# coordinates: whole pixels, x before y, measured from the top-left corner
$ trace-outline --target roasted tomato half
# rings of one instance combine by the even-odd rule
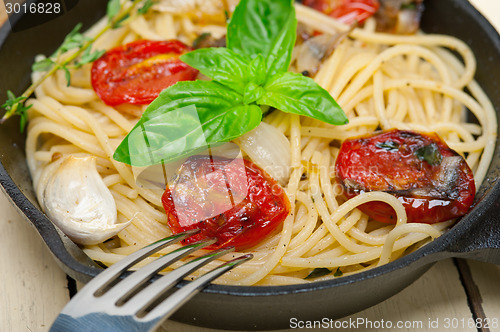
[[[322,12],[329,16],[333,17],[346,24],[357,22],[361,23],[376,13],[380,6],[379,2],[376,0],[302,0],[303,4]]]
[[[168,223],[173,232],[177,233],[192,229],[200,229],[199,233],[187,239],[186,243],[209,238],[216,238],[217,242],[209,247],[214,249],[226,246],[234,246],[238,249],[244,249],[257,244],[280,225],[290,212],[290,204],[284,190],[266,173],[257,166],[249,161],[240,158],[234,159],[229,159],[206,156],[194,156],[187,159],[180,168],[175,181],[164,193],[162,197],[162,202],[168,218]]]
[[[424,134],[410,131],[393,130],[371,135],[349,139],[343,142],[336,161],[336,178],[345,190],[345,194],[349,199],[363,192],[382,191],[395,195],[404,205],[409,222],[434,223],[444,221],[461,216],[468,212],[473,202],[475,194],[475,185],[473,175],[465,160],[453,150],[435,133]],[[388,223],[396,223],[396,214],[388,204],[383,202],[369,202],[358,207],[375,220]]]
[[[112,106],[125,103],[136,104],[148,104],[154,100],[162,90],[180,81],[194,80],[199,72],[180,60],[179,56],[191,50],[188,46],[177,40],[159,41],[140,40],[128,44],[116,47],[108,51],[93,63],[91,74],[92,85],[98,96],[107,104]]]

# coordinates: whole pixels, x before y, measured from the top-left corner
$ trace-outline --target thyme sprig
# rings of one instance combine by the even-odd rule
[[[66,79],[69,85],[71,77],[69,69],[78,68],[87,63],[91,63],[101,56],[104,51],[95,51],[91,52],[91,47],[96,40],[108,30],[117,28],[134,13],[141,15],[145,14],[153,4],[154,0],[133,0],[131,5],[126,7],[118,0],[110,0],[107,9],[108,23],[93,37],[87,37],[80,33],[81,23],[77,24],[73,30],[66,36],[63,42],[54,53],[49,57],[34,63],[32,67],[32,71],[45,71],[44,75],[34,82],[17,98],[11,90],[7,92],[7,100],[1,107],[7,111],[0,120],[0,124],[2,124],[13,115],[17,115],[21,116],[20,127],[21,132],[23,132],[27,121],[27,110],[31,107],[23,105],[26,101],[34,92],[39,85],[54,74],[59,70],[64,70]],[[69,56],[64,56],[67,52],[77,50]]]

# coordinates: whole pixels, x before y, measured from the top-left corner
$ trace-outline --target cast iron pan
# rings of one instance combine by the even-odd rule
[[[413,253],[384,266],[362,273],[329,281],[300,285],[274,287],[242,287],[211,285],[178,311],[173,318],[184,323],[223,329],[270,329],[287,328],[292,317],[302,320],[329,318],[341,318],[376,304],[395,294],[413,282],[429,269],[435,261],[451,257],[461,257],[500,264],[500,185],[497,180],[500,172],[500,154],[497,140],[497,149],[486,179],[477,196],[477,202],[473,210],[444,235]],[[35,198],[24,155],[24,136],[20,134],[17,120],[11,120],[0,128],[0,182],[4,190],[26,218],[37,230],[64,271],[75,279],[86,282],[101,271],[79,248],[58,231],[40,210]],[[67,13],[49,22],[13,33],[7,24],[0,31],[0,100],[5,101],[7,88],[19,95],[28,86],[30,69],[35,53],[51,54],[77,22],[83,22],[85,29],[103,15],[106,1],[102,0],[84,0]],[[428,32],[444,33],[457,36],[471,46],[478,60],[477,79],[492,100],[498,114],[500,110],[500,37],[493,27],[465,0],[428,0],[423,20],[423,29]],[[22,24],[23,17],[17,17],[17,23]]]

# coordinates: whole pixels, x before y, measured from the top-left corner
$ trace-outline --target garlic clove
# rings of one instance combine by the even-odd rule
[[[254,163],[260,167],[282,185],[286,185],[289,179],[291,168],[291,164],[290,143],[287,137],[277,128],[262,121],[256,128],[235,140],[235,143],[239,145],[242,151],[248,155]]]
[[[48,216],[67,236],[77,243],[85,245],[98,244],[110,238],[129,225],[131,221],[124,223],[117,223],[117,211],[114,199],[110,191],[104,183],[96,168],[96,158],[89,156],[84,157],[68,156],[58,160],[52,165],[47,165],[48,169],[41,177],[37,187],[40,204]]]

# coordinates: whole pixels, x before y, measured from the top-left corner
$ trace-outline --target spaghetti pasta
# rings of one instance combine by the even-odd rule
[[[397,128],[437,132],[451,148],[463,155],[474,174],[477,188],[483,180],[493,155],[497,132],[495,111],[488,98],[474,79],[476,62],[471,50],[464,42],[449,36],[419,34],[404,36],[373,32],[373,24],[368,20],[363,28],[354,28],[322,63],[314,79],[336,99],[349,118],[349,125],[334,126],[312,119],[275,111],[263,120],[284,133],[290,144],[291,173],[285,186],[286,193],[291,203],[291,211],[279,231],[249,250],[256,258],[218,279],[218,283],[236,285],[277,285],[311,282],[306,278],[314,268],[340,269],[345,276],[387,263],[418,248],[444,232],[453,225],[453,221],[431,224],[406,223],[405,207],[394,196],[380,192],[367,192],[347,201],[335,181],[334,166],[340,143],[347,138],[381,129]],[[142,106],[107,106],[96,95],[90,84],[90,65],[72,71],[72,85],[68,87],[63,73],[50,77],[36,91],[36,98],[30,99],[29,124],[26,145],[27,160],[36,191],[43,191],[43,171],[53,160],[65,155],[91,155],[97,157],[97,169],[114,197],[120,222],[133,219],[131,224],[106,243],[84,246],[83,251],[93,259],[108,265],[143,246],[171,234],[161,202],[161,192],[137,185],[133,170],[128,166],[113,160],[113,152],[123,138],[132,128],[143,110]],[[204,23],[191,14],[162,11],[160,6],[145,17],[140,16],[119,29],[107,31],[95,44],[94,48],[105,49],[139,39],[162,40],[176,38],[190,45],[201,33],[210,32],[216,36],[222,36],[226,28],[218,22]],[[350,27],[307,7],[296,4],[298,22],[309,29],[331,34],[346,32]],[[356,207],[369,201],[384,201],[397,212],[397,225],[382,224],[369,218]],[[473,114],[478,123],[468,122],[466,109]],[[104,19],[87,32],[94,35]],[[457,59],[449,50],[457,52],[462,59]],[[332,273],[315,280],[335,277]],[[295,70],[296,58],[292,62],[291,70]],[[218,263],[213,262],[199,273]],[[232,259],[231,253],[221,259]]]

